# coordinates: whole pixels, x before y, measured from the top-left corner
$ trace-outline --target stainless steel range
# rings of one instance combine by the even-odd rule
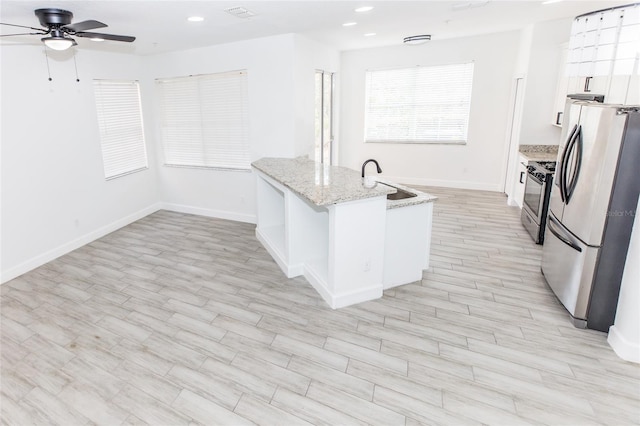
[[[556,165],[556,161],[541,161],[539,162],[532,162],[527,165],[527,180],[525,186],[525,192],[523,206],[521,214],[521,220],[527,230],[537,244],[543,244],[550,196],[552,185],[553,177]]]

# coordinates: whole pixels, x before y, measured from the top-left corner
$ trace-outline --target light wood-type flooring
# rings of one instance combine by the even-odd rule
[[[163,211],[151,215],[1,286],[2,424],[117,425],[248,424],[385,425],[507,425],[530,424],[563,425],[640,424],[640,366],[620,360],[606,342],[605,333],[576,329],[545,283],[539,269],[541,251],[521,227],[518,208],[507,207],[503,194],[438,188],[422,188],[440,197],[435,206],[431,267],[421,281],[386,291],[382,299],[332,311],[303,278],[287,279],[254,237],[254,225]]]

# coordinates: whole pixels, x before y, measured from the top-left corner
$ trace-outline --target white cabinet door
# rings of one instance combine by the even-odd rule
[[[599,75],[595,76],[591,76],[584,78],[584,84],[583,89],[585,93],[597,95],[605,94],[605,102],[609,103],[607,98],[609,85],[610,77],[609,75]]]
[[[630,81],[629,84],[626,98],[625,103],[627,105],[640,105],[640,75],[637,74],[630,77]],[[640,72],[640,63],[638,66],[638,72]]]
[[[604,95],[604,103],[630,105],[637,104],[640,93],[635,76],[640,68],[638,46],[640,42],[640,2],[578,17],[574,20],[568,45],[566,74],[568,78],[567,87],[567,94],[581,94]]]
[[[611,78],[611,82],[608,95],[605,100],[607,104],[630,104],[627,101],[627,96],[629,91],[630,85],[630,76],[620,75],[616,75]]]
[[[552,124],[558,126],[562,126],[562,117],[569,88],[569,79],[567,71],[568,44],[566,43],[560,45],[559,54],[559,70],[556,88],[556,96],[554,104],[554,114],[552,118]]]
[[[517,174],[515,179],[513,195],[513,199],[520,208],[522,208],[525,190],[525,186],[527,175],[527,171],[526,167],[528,163],[527,159],[521,155],[520,155],[518,159],[518,163]]]

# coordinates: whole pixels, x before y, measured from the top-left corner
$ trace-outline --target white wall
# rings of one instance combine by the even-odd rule
[[[631,234],[621,285],[614,325],[610,327],[607,340],[610,345],[621,358],[631,362],[640,363],[640,312],[638,308],[640,304],[640,215],[636,214]],[[640,210],[640,197],[635,211]]]
[[[559,63],[560,45],[569,40],[572,22],[571,18],[538,23],[533,28],[529,57],[526,74],[526,84],[520,141],[520,145],[558,145],[562,128],[552,125],[554,118],[554,105],[556,98],[556,87],[559,74],[564,65]]]
[[[49,53],[49,61],[53,81],[47,81],[47,67],[42,46],[16,45],[0,46],[1,60],[2,109],[1,114],[1,152],[1,256],[2,282],[40,265],[153,211],[158,201],[153,144],[147,139],[151,169],[108,181],[104,177],[92,83],[92,79],[140,79],[142,75],[142,59],[120,54],[99,53],[75,48],[80,82],[76,82],[74,64],[70,51]],[[149,111],[143,109],[144,118],[149,124]]]
[[[534,26],[535,25],[531,24],[521,30],[519,37],[519,43],[515,65],[514,76],[525,76],[528,70],[533,40]]]
[[[2,151],[1,266],[3,282],[55,258],[154,211],[163,208],[250,222],[255,222],[255,176],[250,172],[233,172],[163,166],[158,126],[155,78],[180,76],[243,69],[248,69],[251,156],[253,160],[263,157],[291,157],[313,153],[314,69],[338,70],[339,53],[294,33],[277,36],[148,57],[106,53],[82,49],[49,53],[53,82],[47,80],[47,67],[41,46],[17,45],[2,45]],[[91,79],[140,79],[150,169],[110,181],[104,178]],[[76,55],[81,82],[75,82],[74,51]]]
[[[505,189],[509,197],[509,205],[516,205],[516,201],[512,197],[518,182],[519,157],[518,153],[519,145],[558,145],[562,128],[552,125],[554,117],[554,107],[558,78],[559,74],[563,71],[564,64],[560,63],[560,45],[568,40],[572,23],[572,19],[565,19],[532,24],[521,30],[520,38],[513,79],[523,78],[522,108],[514,116],[514,127],[512,146],[508,147],[509,137],[505,140],[505,148],[508,152],[508,167],[505,178]]]
[[[248,70],[249,88],[249,112],[251,155],[252,161],[264,157],[293,157],[311,153],[313,146],[313,82],[315,68],[327,63],[332,64],[337,54],[298,35],[285,34],[275,36],[153,56],[146,60],[149,79],[211,73],[242,69]],[[158,163],[162,198],[167,208],[187,212],[255,223],[255,178],[251,172],[226,171],[183,168],[163,166],[161,154]]]
[[[359,170],[363,161],[371,157],[379,160],[384,176],[402,183],[444,186],[499,191],[506,166],[506,160],[504,147],[509,104],[509,98],[520,32],[504,33],[431,42],[420,46],[396,46],[343,52],[341,58],[341,76],[340,165]],[[475,61],[468,141],[466,145],[369,144],[364,144],[364,86],[365,70],[370,69],[458,63]]]

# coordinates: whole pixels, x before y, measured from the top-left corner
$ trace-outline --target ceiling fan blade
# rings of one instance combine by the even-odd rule
[[[106,40],[118,41],[123,42],[133,42],[136,38],[132,36],[127,36],[108,34],[89,32],[79,32],[74,35],[78,37],[94,38],[98,38]]]
[[[47,31],[41,28],[37,28],[26,26],[19,25],[6,23],[0,23],[0,25],[12,26],[14,27],[25,28],[43,32]]]
[[[0,37],[16,36],[25,35],[44,35],[49,34],[46,32],[41,32],[37,33],[22,33],[4,34],[0,35]]]
[[[79,32],[94,29],[107,27],[107,25],[101,22],[94,20],[87,20],[80,22],[66,25],[62,28],[68,29],[72,31]]]

